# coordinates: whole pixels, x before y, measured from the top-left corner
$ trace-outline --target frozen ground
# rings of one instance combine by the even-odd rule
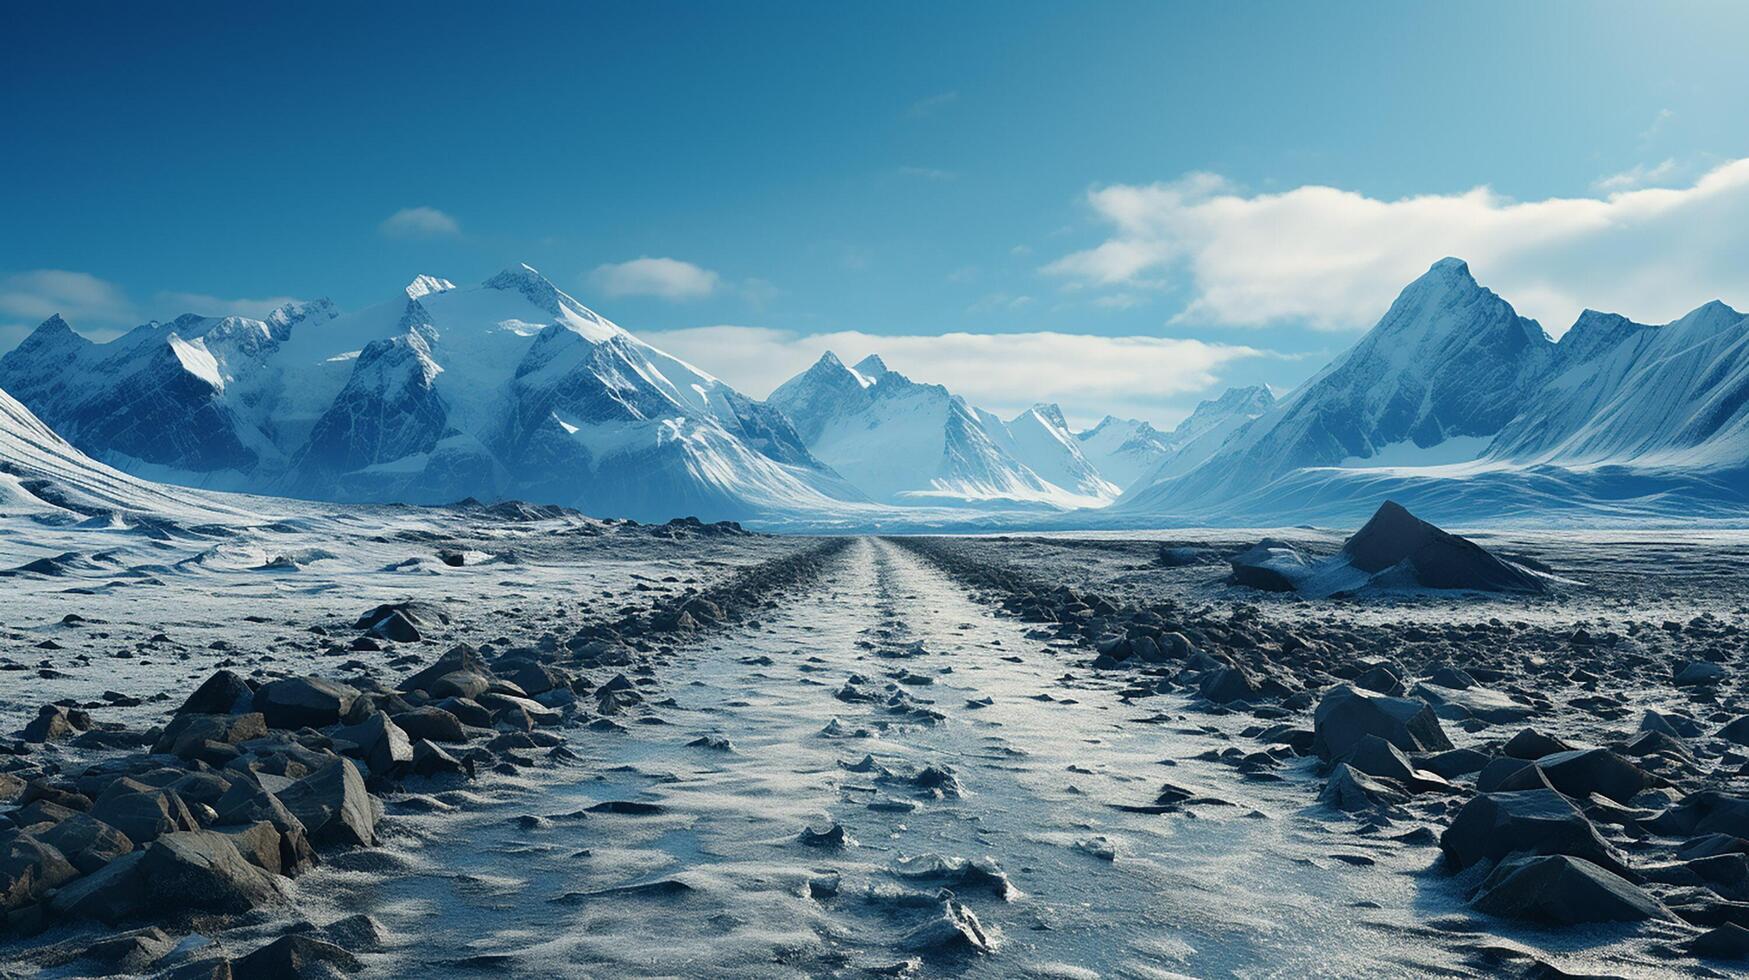
[[[19,730],[48,702],[74,702],[130,731],[151,728],[219,666],[256,678],[306,673],[394,682],[454,645],[551,648],[590,624],[664,608],[737,573],[799,555],[820,565],[812,584],[760,593],[751,615],[639,644],[633,665],[583,671],[596,688],[620,671],[636,679],[637,704],[568,714],[563,752],[504,751],[471,782],[416,781],[384,792],[379,848],[335,852],[290,884],[286,903],[228,921],[166,925],[174,936],[198,931],[235,956],[299,926],[366,913],[382,938],[357,950],[370,975],[843,975],[1094,976],[1633,975],[1717,975],[1729,969],[1672,951],[1701,930],[1675,921],[1549,929],[1484,915],[1468,905],[1479,876],[1448,874],[1425,832],[1438,835],[1468,791],[1362,820],[1318,802],[1325,778],[1316,759],[1280,752],[1258,765],[1259,728],[1276,720],[1310,727],[1308,705],[1256,713],[1216,706],[1168,675],[1092,669],[1093,651],[1070,631],[1012,616],[1014,596],[978,573],[1070,586],[1092,598],[1173,610],[1201,648],[1242,658],[1235,621],[1254,639],[1294,634],[1321,646],[1329,662],[1390,660],[1411,674],[1467,654],[1520,671],[1491,682],[1528,711],[1513,723],[1445,724],[1455,744],[1490,749],[1526,726],[1592,745],[1633,733],[1645,708],[1727,717],[1745,712],[1736,674],[1706,695],[1650,680],[1670,662],[1717,648],[1733,673],[1740,664],[1749,535],[1484,535],[1491,549],[1540,561],[1564,582],[1551,596],[1505,599],[1427,595],[1313,602],[1225,586],[1220,556],[1257,540],[1251,532],[919,540],[863,538],[820,551],[818,540],[605,524],[568,515],[394,508],[307,515],[267,526],[120,528],[0,521],[0,550],[8,567],[50,557],[54,567],[0,578],[0,731]],[[94,969],[80,954],[113,930],[73,923],[0,942],[0,962],[21,975],[80,976]],[[352,650],[353,620],[373,605],[425,600],[451,617],[421,642]],[[119,753],[77,738],[22,749],[25,764],[63,773]],[[1707,747],[1701,756],[1708,784],[1743,792],[1742,759]],[[1611,676],[1602,667],[1631,652],[1651,664]],[[1274,531],[1328,551],[1340,536]],[[1609,825],[1609,841],[1639,855],[1648,845]],[[1288,676],[1294,668],[1272,652],[1261,661]],[[1613,645],[1571,643],[1579,628]]]

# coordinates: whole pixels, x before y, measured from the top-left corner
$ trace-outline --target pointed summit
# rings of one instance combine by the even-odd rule
[[[37,326],[27,337],[5,356],[7,360],[23,363],[33,359],[65,352],[70,357],[75,350],[92,345],[92,341],[73,330],[60,314],[54,314]]]
[[[1037,403],[1024,414],[1036,415],[1051,428],[1067,433],[1069,429],[1065,418],[1059,406],[1054,403]]]
[[[33,336],[40,333],[46,336],[65,333],[70,334],[75,333],[61,314],[57,313],[50,316],[37,326],[33,332]]]
[[[868,378],[877,380],[891,371],[878,354],[870,354],[856,364],[853,369],[858,373]]]
[[[599,343],[624,334],[623,330],[561,290],[534,268],[525,263],[520,263],[486,280],[481,286],[487,289],[518,293],[534,306],[574,332],[593,343]]]
[[[419,274],[404,288],[409,299],[416,300],[431,294],[450,290],[455,288],[454,283],[449,280],[424,274]]]

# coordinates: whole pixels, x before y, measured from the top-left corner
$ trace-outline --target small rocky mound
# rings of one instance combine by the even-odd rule
[[[1366,524],[1347,540],[1338,555],[1315,561],[1287,542],[1268,538],[1230,559],[1229,583],[1261,590],[1320,596],[1352,593],[1362,589],[1430,589],[1539,594],[1546,591],[1545,579],[1522,566],[1497,557],[1473,542],[1418,519],[1394,501],[1386,501]]]
[[[1353,567],[1375,575],[1396,568],[1411,572],[1416,583],[1426,588],[1540,593],[1545,591],[1543,580],[1517,565],[1502,560],[1466,538],[1451,534],[1418,518],[1393,501],[1387,500],[1366,524],[1344,544],[1341,554]]]

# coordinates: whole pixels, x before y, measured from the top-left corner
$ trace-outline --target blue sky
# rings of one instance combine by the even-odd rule
[[[1477,275],[1557,334],[1584,304],[1660,321],[1715,297],[1749,306],[1749,61],[1749,6],[1722,4],[1080,4],[1005,2],[950,5],[721,3],[446,5],[41,4],[9,9],[0,60],[0,349],[55,308],[93,336],[188,310],[259,312],[278,298],[329,296],[346,308],[381,300],[418,272],[472,282],[524,260],[604,314],[756,394],[828,345],[853,358],[880,349],[895,367],[1007,412],[1048,396],[1085,422],[1110,409],[1167,423],[1229,383],[1297,384],[1377,317],[1403,281],[1445,253],[1469,257]]]

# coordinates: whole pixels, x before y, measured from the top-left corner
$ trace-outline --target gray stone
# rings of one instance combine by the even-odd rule
[[[1590,861],[1566,855],[1552,855],[1505,861],[1488,876],[1474,904],[1480,912],[1559,925],[1617,921],[1672,920],[1673,914],[1644,890]]]
[[[240,913],[281,898],[280,890],[272,877],[247,861],[227,835],[212,831],[188,831],[165,834],[146,849],[137,869],[150,906],[167,912],[200,911]]]
[[[1417,699],[1388,697],[1340,684],[1324,697],[1314,712],[1314,751],[1326,759],[1334,760],[1348,755],[1366,735],[1376,735],[1405,752],[1443,751],[1453,748],[1430,707]]]
[[[1561,854],[1584,858],[1617,874],[1631,875],[1623,862],[1576,807],[1559,793],[1549,788],[1481,794],[1467,802],[1441,837],[1440,846],[1448,862],[1459,871],[1483,860],[1499,860],[1510,854],[1541,855]]]
[[[360,772],[351,760],[340,758],[323,769],[303,778],[278,794],[280,801],[306,828],[313,843],[347,846],[372,846],[375,842],[376,813]]]

